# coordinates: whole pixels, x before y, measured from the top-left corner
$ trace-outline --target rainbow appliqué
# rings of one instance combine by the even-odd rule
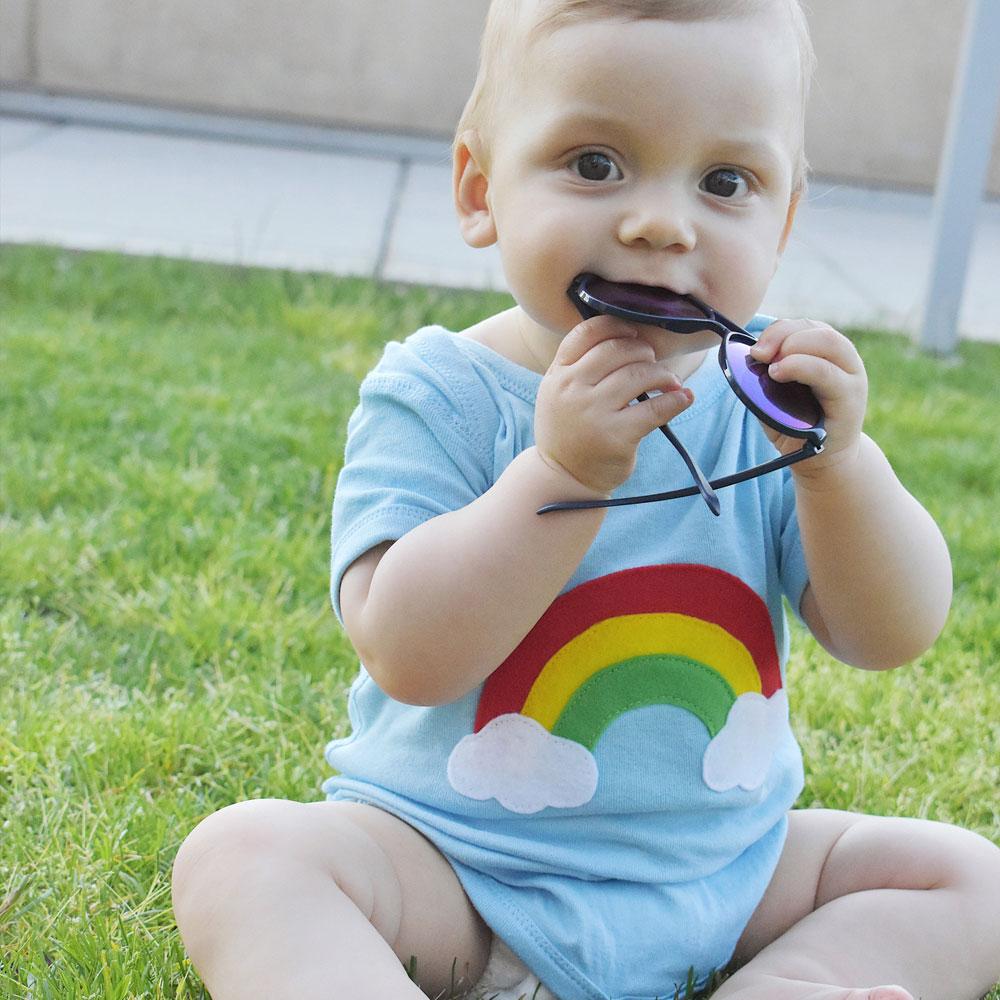
[[[753,790],[763,785],[774,754],[788,727],[788,710],[770,615],[762,599],[741,580],[717,568],[688,564],[634,568],[591,580],[560,596],[510,656],[487,680],[481,691],[473,733],[458,741],[448,760],[448,780],[457,793],[478,800],[494,798],[507,810],[528,815],[546,807],[569,808],[585,805],[596,793],[599,777],[594,751],[610,725],[629,710],[652,705],[674,705],[692,713],[703,723],[709,737],[702,763],[702,779],[712,791]]]

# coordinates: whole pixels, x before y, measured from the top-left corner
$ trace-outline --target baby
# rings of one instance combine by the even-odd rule
[[[1000,977],[1000,849],[970,832],[938,823],[792,808],[803,786],[802,760],[787,718],[785,598],[822,645],[845,662],[870,671],[897,667],[928,648],[944,624],[951,596],[950,558],[939,530],[862,429],[868,391],[863,363],[849,340],[819,320],[756,318],[804,190],[803,115],[812,55],[798,0],[494,0],[485,33],[479,77],[454,142],[454,194],[462,236],[472,247],[498,245],[515,306],[459,333],[432,326],[392,345],[362,386],[333,507],[333,604],[364,666],[350,693],[351,737],[330,743],[326,802],[241,802],[208,818],[185,840],[174,866],[174,908],[188,952],[215,999],[382,1000],[456,995],[606,1000],[669,998],[691,978],[702,988],[729,971],[717,1000],[975,1000]],[[641,505],[536,513],[546,504],[652,493],[691,485],[691,473],[657,428],[668,423],[709,478],[720,479],[799,449],[800,439],[759,421],[731,389],[716,360],[717,334],[708,328],[682,333],[602,314],[583,321],[566,291],[581,274],[668,309],[693,296],[760,335],[752,353],[774,382],[807,385],[825,413],[823,450],[794,466],[719,490],[720,517],[697,496]]]

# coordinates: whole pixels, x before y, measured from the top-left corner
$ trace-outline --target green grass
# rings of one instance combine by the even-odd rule
[[[6,246],[0,250],[0,693],[0,997],[104,998],[205,996],[179,944],[169,907],[169,868],[179,843],[202,816],[236,800],[260,795],[315,800],[327,771],[320,752],[326,740],[347,730],[344,698],[356,662],[329,609],[327,591],[329,508],[356,386],[385,343],[431,321],[459,329],[508,303],[504,296],[376,285],[372,282]],[[790,670],[793,707],[809,770],[802,804],[925,817],[962,824],[996,839],[1000,826],[1000,724],[983,694],[1000,686],[997,571],[1000,348],[966,343],[958,366],[919,357],[899,337],[857,332],[873,385],[869,429],[947,533],[956,567],[956,598],[948,630],[929,654],[895,674],[871,675],[840,666],[798,631]]]

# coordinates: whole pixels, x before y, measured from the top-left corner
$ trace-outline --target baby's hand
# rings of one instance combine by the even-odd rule
[[[769,362],[768,374],[777,382],[797,381],[809,386],[817,397],[825,416],[826,442],[822,454],[792,468],[795,475],[807,478],[857,455],[867,403],[867,375],[861,358],[851,341],[827,324],[808,319],[776,321],[762,333],[751,354],[756,360]],[[786,453],[801,447],[801,440],[775,432],[765,425],[764,429],[779,451]]]
[[[638,329],[612,317],[600,316],[584,321],[566,335],[542,381],[536,403],[535,432],[537,450],[545,461],[568,472],[581,484],[605,497],[632,474],[640,441],[659,425],[667,422],[690,405],[694,397],[663,362],[657,362],[652,346],[638,336]],[[663,394],[630,406],[642,392],[658,391]]]

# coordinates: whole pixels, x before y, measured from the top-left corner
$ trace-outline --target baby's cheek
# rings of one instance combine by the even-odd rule
[[[519,239],[502,243],[501,251],[508,288],[518,303],[533,320],[549,330],[566,333],[580,322],[581,316],[570,301],[566,293],[571,282],[585,267],[569,241],[558,235],[546,234],[547,227],[543,221],[542,225],[523,227]]]
[[[713,290],[714,299],[708,303],[741,326],[746,326],[758,312],[773,275],[777,256],[759,245],[727,246],[722,253],[713,274]]]

